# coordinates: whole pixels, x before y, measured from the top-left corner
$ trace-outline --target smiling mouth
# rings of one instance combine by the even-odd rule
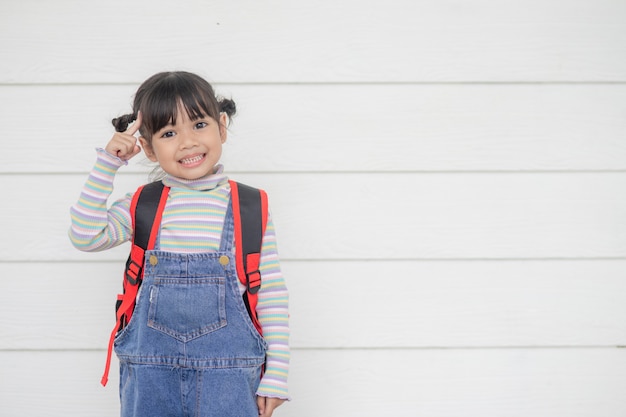
[[[191,165],[197,163],[201,161],[205,158],[206,154],[200,154],[195,156],[182,159],[179,162],[184,165]]]

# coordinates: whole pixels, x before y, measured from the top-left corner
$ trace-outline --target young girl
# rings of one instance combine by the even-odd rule
[[[233,220],[228,179],[218,163],[227,137],[227,123],[236,111],[234,101],[216,97],[210,84],[197,75],[185,72],[158,73],[144,82],[136,92],[132,113],[113,120],[117,132],[103,149],[98,149],[97,160],[77,202],[71,209],[70,239],[75,247],[84,251],[103,251],[130,240],[133,232],[129,210],[133,192],[106,208],[116,171],[141,151],[135,135],[139,131],[139,141],[148,159],[158,163],[164,174],[163,183],[171,188],[165,207],[155,249],[145,256],[155,261],[156,267],[146,268],[131,322],[115,337],[115,351],[120,361],[120,392],[122,417],[197,416],[234,417],[271,416],[274,409],[288,399],[287,380],[289,358],[288,337],[288,294],[279,266],[274,228],[269,217],[262,243],[260,267],[262,282],[258,295],[257,315],[263,331],[261,337],[251,324],[241,297],[245,288],[239,283],[234,262],[224,265],[219,255],[226,253],[233,259]],[[213,305],[199,293],[192,301],[181,305],[152,290],[156,276],[175,277],[174,281],[196,283],[194,271],[225,271],[225,305]],[[227,325],[195,338],[181,340],[157,329],[146,319],[148,312],[158,308],[169,324],[190,320],[209,320],[207,311],[225,309]]]

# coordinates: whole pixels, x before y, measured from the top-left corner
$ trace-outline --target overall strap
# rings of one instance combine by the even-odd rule
[[[131,202],[130,211],[133,229],[133,236],[131,249],[124,274],[123,287],[123,294],[118,295],[116,306],[116,324],[111,334],[109,341],[105,371],[101,381],[103,387],[107,383],[115,335],[130,321],[134,308],[137,294],[143,275],[144,256],[146,251],[154,248],[160,225],[163,211],[168,196],[169,188],[160,181],[141,186],[135,193]]]
[[[258,292],[261,286],[261,274],[259,270],[262,242],[266,227],[268,214],[268,207],[267,196],[264,191],[230,180],[235,233],[236,266],[239,279],[246,288],[243,299],[249,314],[256,329],[262,336],[262,329],[258,319],[256,310],[258,299]]]

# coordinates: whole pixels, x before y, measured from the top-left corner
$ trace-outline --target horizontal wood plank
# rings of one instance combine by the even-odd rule
[[[344,416],[375,417],[386,415],[409,417],[524,417],[531,415],[537,417],[571,416],[580,417],[620,417],[626,414],[623,392],[626,388],[626,351],[622,349],[524,349],[480,350],[357,350],[295,351],[292,362],[290,384],[293,401],[282,406],[275,413],[276,417],[292,415],[310,417],[328,414]],[[114,362],[109,385],[106,389],[98,386],[105,352],[80,351],[64,352],[0,352],[0,396],[4,415],[44,415],[51,417],[74,415],[96,417],[119,414],[116,367]]]
[[[241,172],[325,172],[374,171],[378,172],[479,171],[587,171],[626,170],[626,148],[623,144],[623,133],[626,129],[626,85],[325,85],[249,86],[217,85],[218,93],[235,99],[239,109],[224,149],[223,162],[229,170]],[[104,147],[112,135],[111,119],[130,111],[130,102],[137,85],[114,86],[0,86],[0,93],[5,103],[0,117],[9,141],[0,157],[0,173],[85,172],[91,168],[95,147]],[[142,154],[124,171],[139,172],[149,171]]]
[[[622,191],[626,188],[626,173],[548,174],[485,174],[245,174],[234,176],[237,180],[267,189],[279,237],[279,249],[284,259],[419,259],[606,258],[623,257],[626,252],[626,200]],[[17,175],[2,177],[5,203],[0,221],[6,237],[0,241],[0,261],[108,260],[126,258],[127,247],[97,254],[81,253],[72,248],[67,237],[70,205],[74,204],[85,179],[82,175]],[[118,175],[113,199],[133,189],[145,179],[142,175]]]
[[[474,0],[470,2],[442,2],[403,0],[376,2],[316,0],[304,3],[285,0],[239,2],[237,8],[225,0],[213,1],[208,8],[190,0],[183,0],[174,7],[165,0],[155,0],[147,9],[144,3],[113,0],[92,5],[84,11],[76,0],[47,1],[28,0],[17,2],[3,2],[0,6],[4,58],[0,60],[0,83],[104,83],[139,82],[157,70],[175,68],[206,71],[213,80],[221,82],[345,82],[572,81],[626,81],[626,58],[622,50],[626,41],[626,3],[606,0],[504,2],[496,0]]]
[[[285,261],[282,265],[290,293],[291,345],[295,348],[382,348],[556,346],[626,346],[626,330],[623,325],[626,320],[626,283],[623,277],[626,261],[601,261],[407,262],[301,262]],[[116,295],[121,289],[122,262],[92,263],[0,263],[0,294],[10,294],[0,306],[0,350],[89,349],[104,348],[114,323],[113,307]]]

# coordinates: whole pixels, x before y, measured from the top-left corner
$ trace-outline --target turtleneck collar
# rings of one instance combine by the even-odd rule
[[[219,187],[227,183],[228,177],[223,173],[224,167],[220,164],[216,165],[214,173],[194,180],[189,180],[168,175],[163,178],[164,185],[174,188],[178,188],[189,189],[199,191],[208,191]]]

